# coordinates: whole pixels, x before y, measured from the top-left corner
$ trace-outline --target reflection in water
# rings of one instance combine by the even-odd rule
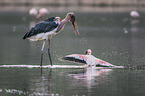
[[[1,87],[0,85],[0,95],[5,94],[9,94],[17,96],[21,95],[24,96],[22,95],[29,96],[46,96],[54,94],[55,93],[51,92],[51,88],[52,84],[50,80],[52,79],[51,76],[51,71],[52,71],[51,69],[49,70],[44,69],[43,71],[44,73],[40,75],[40,70],[35,69],[34,67],[30,69],[25,69],[27,70],[26,72],[24,67],[18,68],[14,67],[16,68],[8,68],[8,70],[11,70],[11,72],[8,71],[7,73],[11,75],[9,76],[8,77],[6,73],[4,77],[5,78],[0,78],[2,82],[3,79],[6,83],[7,82],[9,83],[4,86],[2,85],[4,84],[0,83]],[[24,68],[24,71],[20,71],[14,74],[12,74],[16,71],[14,70],[23,70]],[[17,82],[18,83],[13,83],[13,82]],[[5,71],[2,72],[5,73]],[[23,74],[28,74],[26,75]],[[5,69],[7,70],[7,68]],[[10,78],[12,79],[9,79]]]
[[[127,87],[126,86],[126,82],[129,83],[129,88],[133,86],[130,86],[135,83],[139,84],[135,81],[139,80],[138,78],[134,76],[138,76],[140,74],[136,74],[137,71],[133,74],[134,70],[130,72],[129,70],[123,69],[124,70],[116,69],[94,69],[90,67],[91,68],[83,69],[66,69],[68,68],[62,69],[58,69],[56,68],[51,70],[49,69],[43,69],[43,73],[44,74],[40,75],[40,70],[37,70],[40,68],[30,68],[32,69],[26,68],[1,68],[0,76],[4,78],[0,78],[1,82],[0,83],[0,95],[3,96],[7,96],[11,95],[16,96],[22,95],[21,96],[72,96],[96,96],[97,94],[100,96],[107,96],[111,94],[111,96],[117,96],[113,95],[114,93],[119,94],[120,90],[121,90],[123,94],[126,90],[121,89]],[[126,95],[121,94],[122,95],[117,95],[119,96],[128,96]],[[138,77],[145,76],[142,74]],[[143,83],[144,79],[140,81]],[[139,88],[145,88],[143,87],[136,87]],[[132,92],[132,90],[131,90],[127,92]],[[143,73],[144,71],[139,72]],[[104,92],[105,90],[105,93],[101,93]],[[19,71],[22,70],[21,72]],[[133,79],[132,76],[134,77]],[[17,83],[12,83],[15,82]],[[134,96],[136,95],[131,95]]]
[[[131,20],[131,25],[138,24],[140,21],[138,19],[135,19]]]
[[[45,69],[41,77],[36,79],[35,78],[31,79],[30,88],[32,88],[31,93],[35,92],[40,94],[43,95],[59,95],[67,93],[72,94],[78,94],[77,92],[75,93],[70,91],[73,89],[77,90],[77,86],[79,86],[87,88],[88,91],[91,91],[91,88],[95,85],[101,84],[106,82],[101,80],[104,79],[109,75],[112,70],[113,69],[96,69],[89,67],[91,68],[83,69],[49,69],[49,73],[47,69],[48,74],[46,76],[46,71]],[[64,90],[69,92],[63,92]],[[68,96],[66,95],[65,95],[63,96]],[[59,89],[62,88],[64,89]],[[72,93],[69,93],[70,92]]]
[[[139,19],[135,19],[137,18],[133,19],[132,19],[130,23],[131,25],[131,26],[130,30],[132,35],[136,32],[138,32],[138,24],[140,23]],[[134,38],[133,37],[133,39],[134,39]]]
[[[123,28],[125,34],[129,33],[128,32],[127,28]]]
[[[87,68],[86,70],[82,70],[82,72],[80,72],[73,74],[69,74],[67,75],[76,79],[82,80],[83,81],[83,85],[85,85],[90,89],[93,85],[100,84],[102,82],[100,78],[105,78],[108,74],[109,76],[109,73],[113,70],[111,69],[104,69],[100,68],[102,69],[98,69],[91,67]],[[96,81],[97,78],[97,83]]]
[[[46,71],[49,71],[46,77],[45,73],[44,75],[42,68],[41,70],[42,72],[40,77],[39,78],[35,78],[31,79],[30,88],[32,89],[30,89],[32,94],[35,95],[35,94],[39,95],[46,96],[53,94],[52,92],[51,94],[51,84],[50,86],[51,82],[50,79],[51,81],[51,74],[52,70],[51,69]]]
[[[140,19],[139,21],[140,18],[134,18],[131,20],[130,27],[130,35],[131,33],[130,37],[131,35],[130,47],[131,45],[130,49],[131,47],[130,52],[131,50],[130,55],[130,61],[135,63],[135,65],[130,65],[131,68],[140,68],[141,67],[140,64],[138,66],[138,60],[136,60],[136,56],[139,57],[137,55],[141,54],[139,50],[138,52],[136,49],[140,49],[140,41],[138,41],[142,39],[138,38],[137,39],[137,35],[140,31],[139,30]]]

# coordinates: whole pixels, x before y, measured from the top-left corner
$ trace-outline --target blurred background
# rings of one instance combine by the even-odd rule
[[[45,8],[49,9],[50,12],[59,12],[70,11],[87,12],[113,12],[111,11],[119,12],[126,11],[137,10],[144,11],[143,8],[145,4],[144,0],[88,0],[90,1],[86,0],[54,0],[34,0],[36,1],[32,0],[1,0],[0,3],[1,11],[19,11],[23,12],[24,11],[28,11],[30,8],[35,7],[40,8],[45,6]]]

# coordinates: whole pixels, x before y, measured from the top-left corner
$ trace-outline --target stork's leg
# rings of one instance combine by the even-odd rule
[[[52,67],[52,62],[50,52],[50,39],[48,39],[48,53],[51,65]]]
[[[42,67],[43,55],[43,51],[45,44],[45,40],[44,40],[41,51],[41,67]]]

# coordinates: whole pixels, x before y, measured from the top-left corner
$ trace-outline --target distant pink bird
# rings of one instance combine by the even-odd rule
[[[97,58],[92,55],[91,54],[91,50],[89,49],[87,50],[85,55],[78,54],[74,54],[68,55],[62,58],[62,60],[65,60],[77,63],[87,64],[87,66],[103,67],[113,67],[116,65],[113,65],[107,62]]]
[[[36,16],[38,12],[36,8],[35,7],[29,10],[29,15],[30,15],[34,17]]]
[[[131,11],[130,14],[131,17],[136,18],[140,17],[140,14],[136,11]]]
[[[49,9],[43,8],[42,7],[39,11],[39,13],[36,17],[37,19],[41,17],[43,17],[43,19],[46,19],[44,17],[46,17],[44,16],[50,13],[48,10]]]

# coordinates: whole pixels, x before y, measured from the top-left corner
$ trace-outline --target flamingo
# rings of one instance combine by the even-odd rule
[[[41,8],[40,10],[39,8],[39,13],[36,17],[37,19],[41,17],[43,17],[44,20],[44,16],[50,13],[49,12],[46,8]]]
[[[136,11],[131,11],[130,14],[131,17],[136,18],[140,17],[140,14]]]
[[[35,7],[29,10],[29,15],[35,17],[38,13],[37,9]]]
[[[85,55],[79,54],[74,54],[68,55],[60,59],[65,60],[72,62],[78,63],[87,64],[86,67],[88,66],[103,67],[113,67],[116,65],[113,65],[107,62],[97,58],[90,54],[92,53],[91,49],[89,49],[87,50]]]
[[[79,33],[77,25],[75,18],[75,14],[73,12],[69,12],[63,20],[62,21],[60,17],[51,17],[43,21],[38,23],[33,27],[32,28],[29,32],[25,33],[24,37],[22,38],[24,39],[28,39],[32,41],[36,41],[41,40],[43,41],[42,49],[41,50],[41,68],[42,66],[43,55],[43,51],[45,44],[45,42],[48,41],[48,53],[51,65],[52,67],[52,62],[50,54],[50,40],[52,37],[52,36],[57,34],[60,33],[60,32],[63,28],[65,24],[69,21],[73,26],[75,33],[76,35],[76,33],[80,34]]]

